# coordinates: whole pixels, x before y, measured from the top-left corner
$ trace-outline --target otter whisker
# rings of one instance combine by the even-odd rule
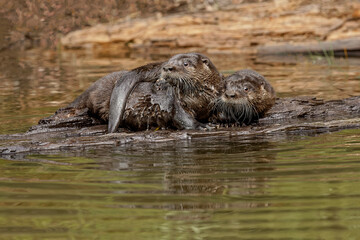
[[[249,125],[252,121],[253,117],[253,113],[251,104],[248,102],[247,103],[246,107],[247,109],[247,125]]]
[[[246,108],[244,104],[240,104],[240,105],[236,107],[238,108],[236,112],[240,113],[236,120],[241,126],[242,124],[243,123],[245,118],[246,118]]]
[[[255,106],[255,104],[251,103],[253,109],[253,113],[257,114],[256,115],[256,116],[257,121],[260,117],[260,116]]]

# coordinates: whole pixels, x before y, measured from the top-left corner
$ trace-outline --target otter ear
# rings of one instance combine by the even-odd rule
[[[203,58],[202,61],[204,64],[209,65],[209,60],[205,58]]]

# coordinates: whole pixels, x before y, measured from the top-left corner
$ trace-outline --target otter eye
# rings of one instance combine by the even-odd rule
[[[244,87],[244,91],[246,92],[250,89],[248,87]]]
[[[186,62],[183,63],[184,66],[188,66],[189,64]]]

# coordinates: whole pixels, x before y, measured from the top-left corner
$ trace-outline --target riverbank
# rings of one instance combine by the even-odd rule
[[[210,54],[222,53],[241,54],[261,54],[321,52],[325,51],[341,53],[346,57],[360,51],[360,4],[349,1],[334,1],[330,2],[320,1],[311,2],[283,0],[284,1],[268,1],[256,3],[245,3],[234,5],[228,8],[211,11],[202,11],[190,13],[179,13],[166,16],[158,15],[145,18],[123,19],[111,24],[100,24],[90,28],[72,32],[61,38],[62,46],[66,49],[84,49],[98,56],[115,56],[138,53],[142,55],[167,55],[182,52],[197,51]]]
[[[199,0],[169,1],[162,3],[156,0],[144,1],[119,1],[113,0],[85,2],[81,1],[61,0],[38,3],[34,0],[24,2],[19,0],[7,2],[3,3],[0,12],[2,25],[8,28],[8,33],[0,42],[0,49],[18,48],[23,49],[28,49],[36,47],[69,49],[84,49],[89,53],[99,56],[126,56],[130,54],[153,55],[159,54],[166,55],[182,52],[197,51],[210,54],[222,53],[241,54],[252,54],[263,53],[270,54],[279,53],[279,49],[284,49],[288,52],[302,53],[316,50],[342,52],[345,57],[360,50],[360,3],[348,0],[344,1],[273,0],[257,1],[203,1]]]

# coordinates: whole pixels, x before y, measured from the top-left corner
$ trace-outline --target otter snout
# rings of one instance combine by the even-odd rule
[[[237,95],[235,91],[231,91],[227,90],[229,91],[225,91],[225,96],[228,98],[235,98]]]
[[[174,71],[175,70],[175,66],[171,65],[166,65],[163,67],[163,71],[168,72]]]

